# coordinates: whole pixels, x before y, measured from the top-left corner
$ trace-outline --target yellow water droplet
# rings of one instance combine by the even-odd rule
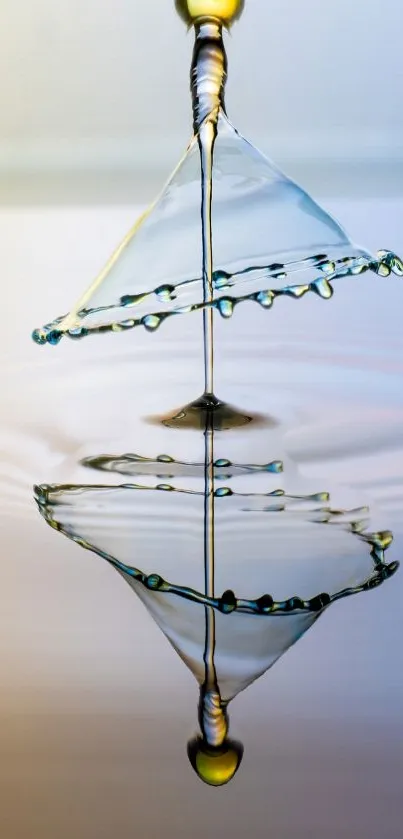
[[[232,780],[238,769],[242,759],[243,753],[243,748],[241,744],[234,741],[226,740],[222,747],[216,749],[210,748],[204,740],[199,737],[189,743],[188,748],[189,757],[193,767],[201,780],[208,785],[217,787],[225,785]]]
[[[175,0],[175,4],[179,15],[184,19],[186,23],[191,24],[203,18],[213,18],[218,19],[224,25],[229,26],[241,16],[244,6],[244,0]]]

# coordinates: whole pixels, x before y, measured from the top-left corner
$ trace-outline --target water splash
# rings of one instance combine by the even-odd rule
[[[334,592],[321,592],[309,598],[293,596],[284,600],[276,600],[272,594],[262,593],[257,599],[248,599],[238,596],[231,590],[227,590],[219,597],[184,586],[166,581],[159,573],[148,573],[121,562],[111,554],[97,547],[84,538],[69,525],[58,520],[62,510],[86,503],[86,498],[93,498],[94,511],[97,507],[97,498],[101,499],[103,495],[111,497],[111,493],[152,492],[176,492],[194,496],[204,494],[193,490],[181,490],[169,485],[147,486],[127,484],[116,487],[97,485],[41,485],[34,488],[35,498],[39,511],[48,525],[76,543],[81,547],[94,553],[109,562],[112,566],[151,591],[174,595],[228,614],[235,611],[258,615],[275,615],[305,612],[318,612],[340,599],[362,592],[371,590],[393,575],[400,565],[396,560],[388,564],[384,555],[394,539],[390,531],[371,533],[362,532],[361,516],[369,512],[366,508],[350,511],[333,510],[328,507],[324,508],[325,518],[320,520],[320,524],[342,527],[368,547],[368,554],[372,560],[372,572],[357,585],[344,587]],[[301,511],[307,521],[317,521],[318,508],[311,509],[310,504],[317,501],[327,501],[330,495],[326,492],[308,496],[287,496],[282,489],[266,495],[283,497],[288,503],[273,512],[290,512],[290,505],[308,504],[308,508]],[[218,501],[238,494],[216,490],[213,495]],[[264,493],[256,496],[262,498]]]
[[[217,271],[212,281],[215,289],[229,288],[238,277],[249,274],[256,280],[261,276],[286,276],[293,271],[303,271],[314,267],[323,271],[327,276],[320,276],[308,283],[291,284],[279,289],[268,288],[237,296],[227,295],[183,306],[179,306],[169,311],[152,311],[137,318],[133,317],[93,326],[77,326],[66,329],[60,328],[67,316],[62,316],[32,333],[33,340],[40,345],[46,344],[55,345],[65,336],[77,340],[91,335],[124,332],[142,326],[149,332],[155,332],[167,318],[213,308],[225,319],[231,318],[237,306],[247,301],[256,303],[265,310],[271,309],[276,299],[283,297],[299,300],[309,293],[313,293],[325,300],[330,300],[334,293],[333,281],[347,276],[356,277],[370,271],[383,278],[389,277],[392,273],[399,277],[403,277],[403,261],[391,251],[379,251],[376,259],[360,257],[344,257],[337,261],[331,261],[324,255],[318,255],[291,265],[270,265],[263,269],[253,267],[233,275]],[[115,305],[78,311],[78,316],[80,320],[103,311],[119,311],[123,308],[133,308],[155,297],[170,303],[175,300],[182,289],[193,283],[201,283],[200,279],[186,281],[177,285],[158,288],[154,292],[128,296],[120,299]]]

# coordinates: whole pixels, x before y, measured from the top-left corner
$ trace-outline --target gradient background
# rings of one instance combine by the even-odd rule
[[[188,766],[184,746],[195,725],[197,693],[194,681],[117,575],[46,528],[31,506],[30,488],[57,460],[52,431],[46,427],[46,398],[53,399],[50,381],[40,423],[34,377],[46,383],[49,363],[54,371],[58,359],[30,343],[30,330],[74,300],[133,221],[139,204],[152,197],[190,137],[188,70],[191,44],[169,1],[89,0],[3,0],[0,40],[0,231],[2,262],[2,398],[0,420],[0,586],[0,835],[6,839],[71,839],[121,839],[205,835],[206,830],[237,836],[271,834],[287,839],[297,832],[302,839],[401,839],[403,818],[402,779],[403,775],[402,574],[376,592],[339,604],[261,680],[234,703],[231,730],[246,743],[245,759],[237,781],[219,792],[202,786]],[[227,43],[230,65],[227,100],[232,121],[340,218],[355,240],[374,250],[382,246],[403,253],[403,93],[402,6],[398,0],[364,2],[246,0],[245,15]],[[403,307],[402,289],[395,284],[387,305]],[[387,310],[379,338],[387,337]],[[396,471],[403,476],[402,452]]]

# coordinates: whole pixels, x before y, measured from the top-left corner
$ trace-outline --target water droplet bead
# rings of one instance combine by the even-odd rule
[[[269,612],[273,608],[274,602],[273,598],[270,594],[266,594],[259,598],[256,602],[256,604],[260,612],[265,613]]]
[[[142,320],[143,325],[147,331],[153,332],[157,330],[161,323],[162,318],[157,315],[146,315]]]
[[[47,333],[46,339],[47,343],[51,344],[52,345],[57,345],[60,341],[62,337],[62,332],[58,330],[52,330]]]
[[[200,779],[210,786],[220,787],[232,780],[240,765],[243,754],[243,746],[238,742],[226,739],[220,748],[213,748],[208,745],[203,738],[197,737],[188,742],[188,757],[193,768]]]
[[[221,598],[219,602],[219,610],[225,614],[229,614],[235,610],[237,606],[237,600],[233,591],[232,590],[228,590],[223,593]]]
[[[221,316],[226,319],[230,318],[233,314],[234,308],[236,301],[230,298],[223,298],[218,301],[217,302],[216,306]]]
[[[218,498],[227,497],[228,497],[234,494],[231,488],[227,487],[222,487],[214,491],[214,496]]]
[[[204,18],[214,18],[227,27],[231,26],[233,22],[241,16],[244,6],[244,0],[175,0],[175,4],[178,14],[189,26]]]
[[[331,598],[328,593],[323,593],[313,598],[309,601],[309,608],[311,611],[318,612],[320,611],[330,604]]]
[[[152,574],[148,576],[146,583],[148,589],[153,590],[157,590],[161,588],[163,586],[164,582],[162,578],[157,574]]]
[[[311,287],[312,291],[319,295],[322,299],[330,299],[333,295],[334,291],[332,286],[327,279],[321,278],[312,283]]]
[[[255,298],[258,303],[264,308],[269,309],[273,304],[274,296],[275,296],[273,292],[269,290],[265,290],[258,293]]]
[[[47,343],[47,339],[46,332],[42,329],[35,329],[32,333],[32,337],[33,341],[39,345],[43,345]]]
[[[232,275],[225,271],[215,271],[213,274],[213,284],[216,289],[228,288],[231,284]]]
[[[165,285],[160,287],[155,290],[156,295],[162,302],[166,302],[168,303],[174,300],[176,296],[175,293],[175,287],[171,285]]]

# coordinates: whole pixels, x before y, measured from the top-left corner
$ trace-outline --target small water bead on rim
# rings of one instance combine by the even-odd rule
[[[137,305],[144,301],[149,295],[148,293],[142,293],[135,295],[123,295],[120,299],[118,305],[123,308],[131,306]]]
[[[154,314],[155,315],[147,315],[142,318],[142,323],[144,327],[145,327],[147,331],[153,332],[157,330],[161,324],[164,318],[162,316]]]
[[[44,329],[40,328],[33,330],[32,335],[32,337],[33,341],[39,345],[42,345],[47,343],[47,334]]]
[[[228,614],[236,610],[237,606],[237,600],[235,595],[232,590],[226,590],[222,595],[219,602],[219,608],[223,613]]]
[[[367,535],[367,540],[372,542],[376,547],[384,551],[392,544],[393,540],[393,535],[391,531],[387,530],[373,533]]]
[[[148,589],[156,591],[161,589],[165,586],[165,581],[157,574],[150,574],[146,579],[146,584]]]
[[[284,466],[283,461],[273,461],[273,462],[266,464],[264,468],[267,472],[278,474],[282,473],[284,470]]]
[[[295,612],[304,609],[304,601],[300,598],[295,596],[285,601],[284,606],[284,612]],[[329,600],[330,603],[330,597]]]
[[[274,293],[269,290],[264,291],[256,293],[255,299],[263,308],[268,309],[272,307],[275,297]]]
[[[61,331],[57,330],[52,330],[50,331],[49,331],[46,337],[47,342],[52,345],[57,345],[60,341],[62,337],[63,333]]]
[[[296,286],[289,286],[285,288],[282,292],[284,295],[292,297],[290,298],[298,299],[302,297],[306,294],[311,290],[311,285],[298,285]]]
[[[309,606],[310,610],[315,612],[320,611],[326,607],[331,604],[331,596],[327,593],[323,593],[313,598],[309,601]]]
[[[359,263],[351,268],[351,274],[354,276],[362,275],[362,274],[367,272],[370,268],[369,264],[363,263]]]
[[[216,306],[221,316],[225,319],[232,317],[237,300],[233,298],[222,298],[216,302]]]
[[[334,290],[328,279],[321,278],[311,283],[311,290],[318,294],[321,298],[325,299],[329,299],[333,296]]]
[[[229,288],[233,284],[231,281],[234,276],[225,271],[221,270],[222,271],[217,271],[213,272],[213,286],[217,289]]]
[[[155,295],[163,302],[170,302],[176,298],[176,291],[175,286],[170,285],[166,285],[160,287],[155,290]]]
[[[384,276],[389,276],[391,271],[398,276],[403,276],[403,260],[392,251],[379,250],[377,254],[379,262],[375,264],[375,269]],[[390,269],[388,274],[386,272]]]
[[[274,600],[272,596],[267,593],[259,598],[256,602],[257,608],[259,612],[267,613],[267,612],[271,611],[274,605]]]
[[[317,267],[325,273],[331,275],[329,274],[333,274],[336,270],[336,265],[334,261],[326,261],[322,263],[319,263]]]
[[[214,492],[214,496],[218,498],[228,497],[233,495],[233,491],[231,488],[227,487],[223,487],[216,489]]]

